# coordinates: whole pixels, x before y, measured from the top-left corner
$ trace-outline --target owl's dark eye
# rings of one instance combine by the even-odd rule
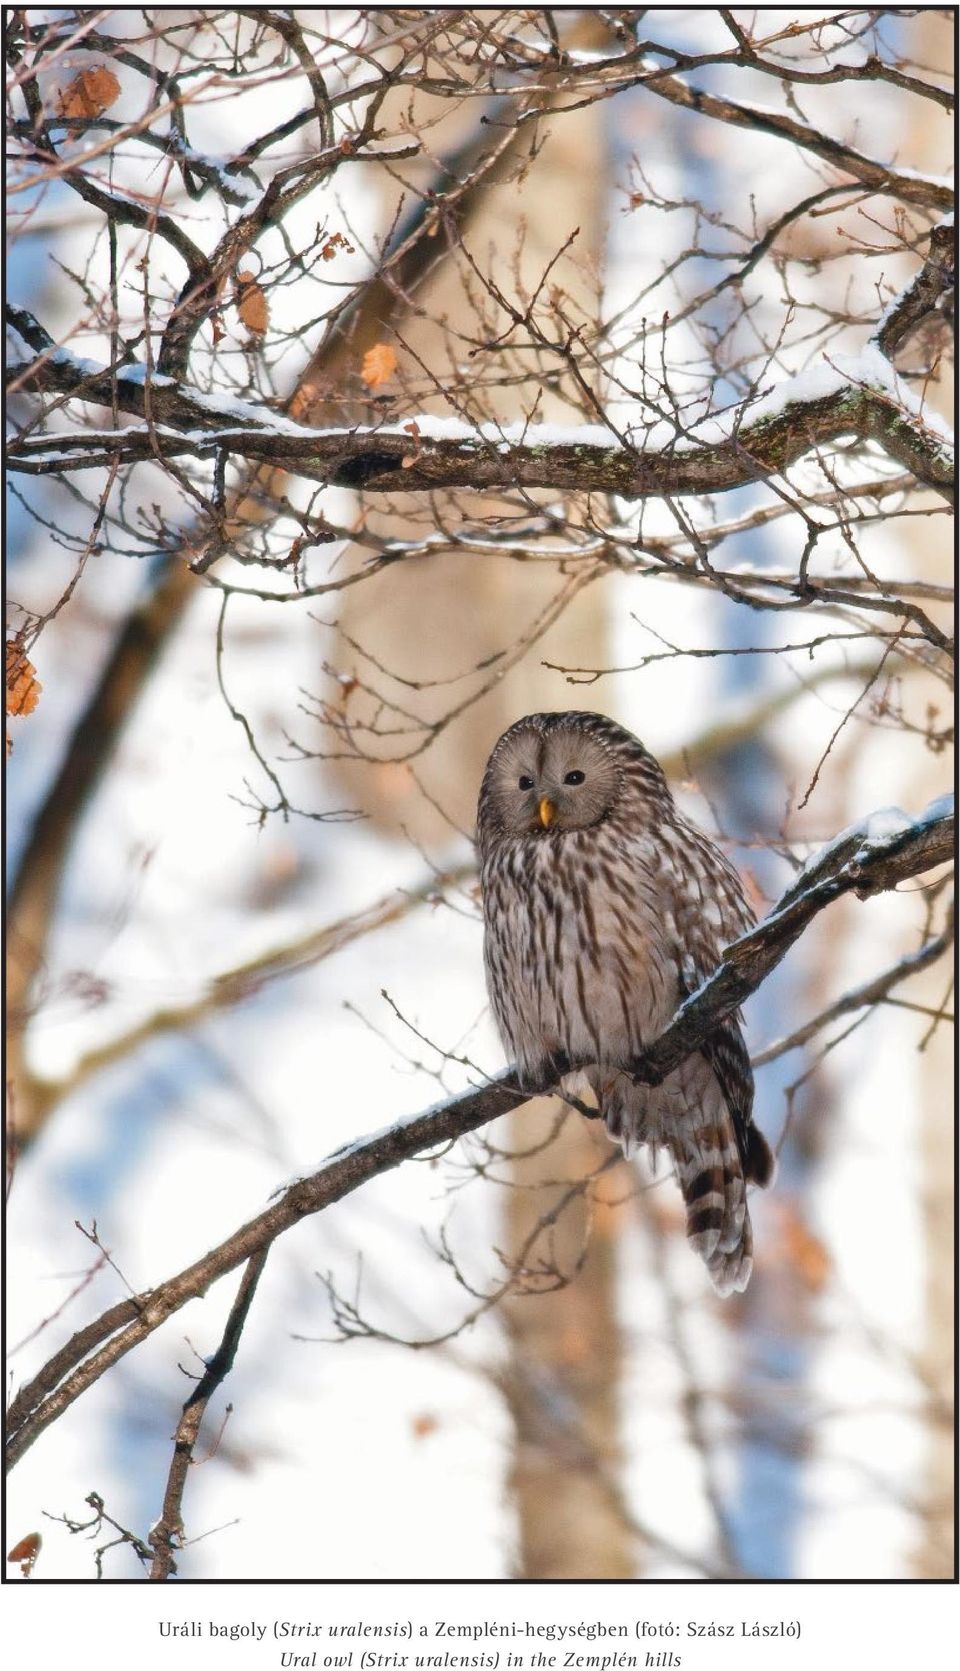
[[[534,787],[533,779],[527,775],[521,775],[518,781],[518,788],[523,791],[528,791]]]
[[[564,778],[564,783],[571,786],[575,786],[581,784],[585,781],[585,773],[581,770],[577,769],[567,773]]]

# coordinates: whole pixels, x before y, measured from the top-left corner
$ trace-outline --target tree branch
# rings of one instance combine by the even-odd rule
[[[637,84],[676,105],[734,126],[761,132],[801,147],[880,194],[896,197],[905,202],[950,212],[954,205],[954,193],[948,185],[932,178],[908,172],[899,172],[895,166],[884,164],[865,156],[834,138],[788,115],[765,108],[743,104],[688,86],[672,72],[648,69],[634,78]]]
[[[851,890],[860,898],[895,888],[897,884],[950,860],[954,853],[953,796],[934,801],[915,823],[892,808],[842,832],[807,865],[767,917],[752,931],[724,950],[721,965],[681,1007],[665,1031],[634,1066],[635,1077],[643,1083],[658,1084],[710,1035],[717,1023],[732,1012],[762,984],[811,921],[828,904]]]
[[[914,975],[932,966],[953,945],[955,933],[952,911],[943,932],[926,941],[918,951],[909,953],[868,981],[845,993],[798,1028],[751,1055],[751,1062],[754,1067],[762,1065],[806,1044],[833,1021],[884,1001],[892,990]]]
[[[207,1362],[205,1370],[184,1405],[176,1433],[161,1515],[151,1530],[149,1540],[155,1554],[149,1576],[152,1581],[166,1581],[176,1569],[173,1550],[179,1546],[183,1531],[181,1507],[187,1477],[193,1458],[193,1452],[210,1398],[230,1372],[256,1289],[269,1252],[269,1246],[264,1246],[253,1255],[248,1262],[216,1352]]]
[[[315,1173],[295,1181],[264,1211],[181,1272],[146,1293],[120,1302],[71,1338],[18,1394],[9,1410],[7,1464],[13,1466],[42,1432],[108,1369],[193,1298],[199,1297],[218,1279],[269,1247],[287,1229],[417,1154],[448,1143],[511,1110],[528,1097],[512,1069],[494,1079],[422,1113],[407,1117],[334,1153]],[[863,897],[892,888],[949,860],[954,852],[953,797],[945,797],[929,806],[917,821],[887,810],[841,833],[811,860],[764,921],[726,950],[720,967],[680,1009],[668,1028],[635,1065],[637,1077],[654,1084],[701,1044],[720,1022],[756,990],[817,913],[847,891]]]
[[[953,223],[945,220],[931,229],[928,256],[922,269],[887,309],[874,339],[882,352],[890,359],[930,314],[945,307],[948,296],[954,291],[956,279],[955,234]]]
[[[149,595],[136,605],[123,628],[67,744],[62,763],[34,819],[13,884],[8,934],[8,1081],[16,1083],[16,1141],[22,1145],[31,1140],[52,1103],[21,1094],[31,1079],[27,1067],[14,1067],[22,1053],[22,1028],[43,954],[59,881],[81,809],[94,795],[117,738],[149,678],[157,656],[188,607],[198,582],[176,549],[161,556],[152,571]],[[347,363],[411,308],[410,298],[429,269],[441,267],[450,255],[450,241],[431,236],[441,215],[446,226],[462,228],[482,205],[486,193],[516,162],[517,136],[512,129],[492,144],[487,130],[478,126],[461,146],[437,159],[433,178],[398,234],[399,242],[334,310],[323,342],[299,378],[287,404],[292,415],[302,419],[323,406],[322,390],[344,384]],[[30,313],[13,309],[15,329],[45,363],[59,354],[58,346]],[[234,507],[254,488],[250,480],[235,488]],[[113,411],[113,392],[104,401]]]
[[[663,420],[625,446],[596,426],[566,430],[521,425],[502,428],[427,417],[382,427],[310,429],[249,403],[200,394],[168,377],[146,375],[145,367],[98,367],[57,350],[28,313],[10,307],[9,319],[29,346],[42,349],[34,360],[13,368],[17,388],[33,393],[57,393],[150,419],[143,428],[28,437],[8,445],[8,466],[29,473],[93,468],[119,458],[126,462],[183,456],[214,458],[226,454],[250,460],[265,460],[324,483],[375,492],[526,487],[615,493],[631,499],[723,492],[784,471],[814,449],[851,435],[873,441],[926,485],[953,499],[953,452],[933,413],[925,415],[908,391],[884,375],[881,355],[856,360],[841,356],[746,403],[691,423],[686,432]]]
[[[91,1077],[152,1039],[174,1032],[189,1031],[214,1015],[257,994],[271,981],[295,974],[322,961],[367,934],[399,920],[419,904],[442,897],[443,889],[475,879],[476,865],[469,863],[432,874],[415,887],[396,889],[374,903],[263,952],[209,979],[201,995],[157,1010],[126,1030],[79,1058],[71,1070],[58,1080],[31,1076],[31,1091],[41,1120],[49,1107],[75,1091]]]

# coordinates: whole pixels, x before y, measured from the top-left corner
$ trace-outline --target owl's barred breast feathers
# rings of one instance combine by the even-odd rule
[[[657,1088],[634,1083],[629,1068],[645,1047],[664,1030],[680,1003],[716,965],[724,946],[754,925],[739,877],[718,848],[678,812],[658,761],[628,731],[598,713],[573,711],[530,715],[510,727],[496,743],[485,770],[478,809],[488,991],[502,1041],[531,1092],[580,1085],[580,1073],[562,1080],[563,1064],[580,1064],[608,1129],[628,1153],[637,1144],[670,1151],[686,1206],[688,1235],[721,1293],[746,1287],[752,1267],[752,1236],[746,1198],[747,1181],[770,1182],[773,1156],[752,1120],[753,1078],[737,1016],[731,1016]]]

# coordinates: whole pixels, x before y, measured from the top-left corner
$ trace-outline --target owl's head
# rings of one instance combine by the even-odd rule
[[[535,835],[589,828],[603,820],[618,803],[624,788],[624,777],[634,753],[659,771],[635,738],[603,716],[589,712],[532,714],[514,724],[498,741],[488,761],[480,796],[478,822],[480,836],[527,833]]]

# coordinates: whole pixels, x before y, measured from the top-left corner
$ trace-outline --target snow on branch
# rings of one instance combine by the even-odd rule
[[[19,1392],[8,1411],[7,1463],[11,1467],[49,1426],[108,1369],[192,1299],[202,1296],[215,1281],[265,1251],[285,1230],[416,1155],[448,1143],[510,1111],[528,1098],[513,1069],[423,1112],[406,1117],[335,1152],[316,1171],[291,1183],[267,1209],[188,1267],[151,1290],[121,1301],[73,1336]],[[847,891],[862,897],[888,890],[951,859],[954,852],[953,796],[933,802],[915,821],[897,809],[885,809],[843,831],[809,861],[763,922],[724,951],[721,965],[683,1005],[666,1030],[634,1066],[638,1079],[656,1084],[700,1044],[719,1023],[757,989],[818,912]]]
[[[858,357],[838,354],[736,406],[691,421],[688,427],[663,419],[621,435],[602,426],[468,424],[456,418],[421,416],[400,424],[312,429],[245,401],[202,394],[142,366],[101,367],[58,349],[24,309],[8,309],[11,324],[34,356],[12,367],[12,384],[27,393],[64,395],[145,418],[143,427],[28,436],[8,446],[8,466],[27,474],[87,469],[112,463],[186,456],[264,461],[328,484],[377,492],[465,488],[519,487],[612,492],[631,499],[722,492],[780,473],[815,448],[853,435],[874,442],[922,482],[953,498],[953,452],[949,430],[895,374],[880,347],[870,343]]]
[[[847,174],[878,194],[894,196],[904,202],[950,212],[954,205],[954,194],[949,181],[891,165],[862,154],[854,148],[786,113],[745,101],[737,102],[688,85],[678,76],[658,67],[646,66],[636,80],[651,92],[673,104],[735,127],[744,128],[785,140],[809,152],[839,171]]]

